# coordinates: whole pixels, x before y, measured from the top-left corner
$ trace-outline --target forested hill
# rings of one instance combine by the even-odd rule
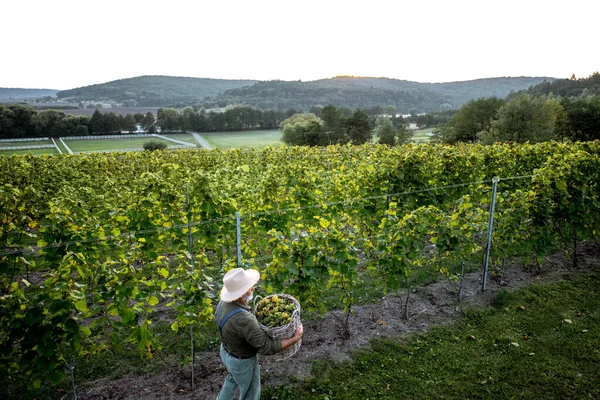
[[[87,100],[96,101],[103,100],[121,102],[134,100],[136,106],[164,106],[179,103],[194,103],[201,102],[207,97],[213,97],[219,95],[228,90],[253,84],[257,80],[229,80],[217,79],[162,76],[142,76],[124,79],[57,92],[58,99],[73,98],[80,100]]]
[[[496,96],[504,99],[509,93],[527,89],[531,86],[555,79],[544,77],[516,77],[492,78],[450,83],[421,83],[388,78],[350,77],[344,76],[313,81],[282,81],[230,80],[158,76],[143,76],[125,79],[58,92],[57,96],[61,99],[70,98],[76,101],[112,101],[128,106],[153,106],[157,107],[194,105],[208,108],[221,107],[231,104],[244,104],[263,110],[271,109],[307,111],[314,106],[332,105],[342,108],[364,108],[394,106],[398,112],[407,113],[413,108],[418,113],[458,108],[471,99]]]
[[[49,89],[35,89],[13,88],[0,88],[0,100],[22,100],[27,99],[40,98],[48,96],[52,97],[56,96],[57,90]]]
[[[251,86],[229,90],[215,99],[213,106],[220,104],[246,104],[261,109],[287,109],[308,110],[313,106],[333,105],[337,107],[362,108],[366,109],[378,106],[395,106],[398,112],[407,113],[412,109],[421,112],[439,111],[445,109],[456,109],[471,99],[494,96],[503,98],[513,91],[523,90],[545,81],[551,81],[555,78],[539,77],[491,78],[460,82],[440,83],[422,83],[386,78],[352,77],[336,77],[334,78],[307,82],[295,81],[260,81]]]
[[[536,95],[542,95],[553,94],[554,96],[567,97],[583,97],[587,95],[600,95],[600,72],[595,72],[587,78],[576,79],[574,76],[570,79],[557,79],[550,82],[544,82],[530,88],[526,92]]]

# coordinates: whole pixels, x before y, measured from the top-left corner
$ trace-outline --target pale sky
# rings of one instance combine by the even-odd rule
[[[85,0],[12,0],[0,5],[0,87],[66,89],[144,75],[161,75],[229,79],[284,80],[308,81],[342,75],[385,77],[421,82],[444,82],[506,76],[586,77],[600,70],[600,53],[598,49],[600,0],[477,0],[380,0],[358,1],[305,0],[301,1],[269,0],[172,0],[168,1],[114,0],[89,1]]]

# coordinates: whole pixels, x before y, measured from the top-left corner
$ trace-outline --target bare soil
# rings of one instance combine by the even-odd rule
[[[262,385],[290,384],[311,377],[314,371],[318,372],[319,364],[349,360],[354,349],[367,347],[372,339],[387,337],[405,337],[412,334],[425,332],[428,328],[452,323],[458,318],[463,308],[487,307],[494,296],[501,288],[511,291],[527,285],[573,278],[578,275],[600,267],[600,252],[597,247],[590,246],[580,249],[576,268],[572,268],[572,260],[560,253],[546,258],[541,268],[515,263],[507,263],[501,276],[497,274],[488,278],[486,291],[482,292],[482,272],[466,274],[462,286],[460,302],[456,286],[445,281],[415,288],[410,294],[408,306],[409,320],[404,319],[404,305],[406,293],[387,295],[377,304],[356,306],[350,318],[350,336],[344,339],[342,333],[343,311],[331,311],[322,319],[303,321],[305,332],[300,350],[291,358],[282,362],[275,362],[266,357],[261,358]],[[78,391],[79,398],[87,400],[110,399],[143,399],[147,400],[162,399],[215,399],[227,372],[220,362],[218,351],[199,354],[196,367],[195,390],[191,389],[191,369],[179,370],[166,370],[158,374],[143,376],[126,376],[114,381],[99,380]]]

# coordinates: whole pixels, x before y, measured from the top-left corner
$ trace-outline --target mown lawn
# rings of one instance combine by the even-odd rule
[[[58,153],[55,148],[43,148],[39,149],[35,149],[15,150],[0,150],[0,156],[6,156],[26,154],[38,155],[49,154],[58,154]]]
[[[600,399],[600,273],[596,272],[570,281],[562,281],[548,285],[532,286],[514,293],[500,292],[490,309],[465,311],[461,319],[451,326],[434,328],[424,334],[405,339],[387,339],[374,342],[371,347],[357,352],[351,362],[339,364],[315,363],[313,373],[316,377],[295,387],[264,388],[262,399],[268,399],[394,399]]]
[[[421,129],[413,131],[412,132],[412,140],[415,142],[420,143],[425,142],[429,142],[430,138],[430,133],[431,133],[433,129],[431,128],[427,128],[425,129]]]
[[[163,136],[182,141],[190,143],[190,144],[199,145],[199,144],[191,133],[176,133],[172,134],[170,133],[168,134],[160,134]]]
[[[177,145],[176,143],[153,137],[146,138],[133,138],[111,139],[90,139],[70,140],[63,138],[64,141],[74,153],[89,151],[118,151],[122,149],[143,148],[144,143],[151,141],[155,141],[165,143],[169,146]]]
[[[203,132],[199,134],[212,146],[216,148],[252,148],[261,149],[268,146],[280,146],[284,144],[281,141],[281,130],[252,130],[254,131],[230,132],[211,132],[209,133]]]

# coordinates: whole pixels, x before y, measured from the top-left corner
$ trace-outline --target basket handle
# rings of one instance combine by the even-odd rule
[[[254,296],[253,301],[253,307],[251,308],[256,309],[256,306],[258,298],[260,298],[260,300],[262,300],[265,298],[259,295],[255,295],[257,296]],[[260,302],[259,300],[258,302]]]
[[[292,314],[291,316],[291,320],[294,320],[294,318],[297,314],[299,319],[300,317],[300,311],[297,309],[295,309]]]

